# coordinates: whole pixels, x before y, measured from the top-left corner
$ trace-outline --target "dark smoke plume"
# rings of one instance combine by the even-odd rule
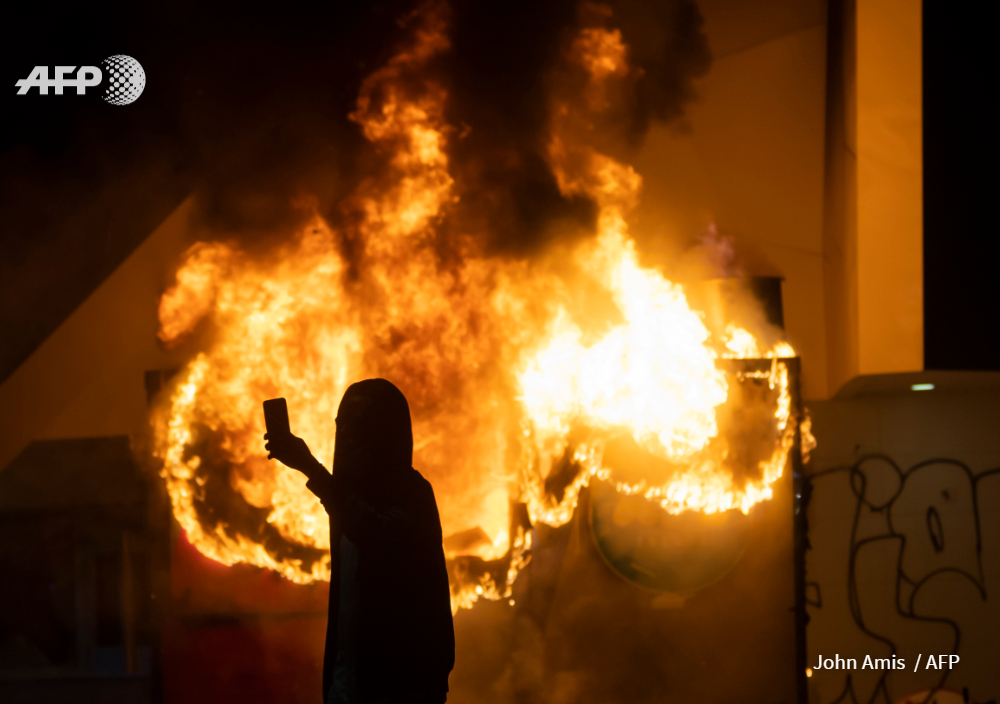
[[[694,96],[693,79],[706,72],[711,62],[697,7],[688,0],[648,3],[623,0],[603,6],[560,0],[548,3],[454,3],[452,13],[452,46],[443,68],[450,91],[448,118],[466,134],[452,146],[453,166],[462,196],[456,219],[471,232],[489,231],[490,245],[501,251],[526,255],[553,237],[590,229],[595,213],[594,205],[581,198],[563,199],[545,161],[551,94],[559,60],[575,30],[587,23],[621,29],[629,48],[635,78],[617,113],[617,124],[603,130],[609,153],[641,142],[651,119],[672,119],[682,114],[685,103]]]
[[[25,6],[9,17],[10,25],[23,28],[3,46],[8,84],[26,76],[33,65],[94,65],[113,52],[135,56],[147,71],[147,88],[135,104],[115,110],[95,96],[62,96],[62,102],[7,95],[0,148],[0,215],[4,223],[0,319],[7,337],[0,358],[0,378],[5,378],[109,274],[188,193],[198,192],[202,222],[221,237],[238,237],[245,247],[264,249],[301,221],[301,196],[315,198],[320,212],[336,225],[340,203],[361,177],[379,168],[357,126],[349,120],[362,80],[383,63],[406,36],[401,20],[418,5],[411,0],[266,6],[192,3],[134,4],[113,2],[62,16]],[[573,30],[602,12],[568,0],[492,3],[458,0],[450,3],[451,49],[433,70],[450,92],[447,117],[456,129],[448,146],[461,200],[449,226],[481,235],[493,251],[520,256],[531,254],[555,238],[590,231],[595,207],[582,199],[561,198],[544,158],[548,90],[559,54]],[[651,119],[676,119],[694,94],[692,80],[707,71],[710,59],[698,9],[692,0],[615,0],[603,21],[622,30],[636,68],[630,91],[606,140],[637,145]]]
[[[620,156],[640,143],[652,119],[675,120],[694,95],[693,80],[706,72],[711,62],[699,12],[692,0],[672,0],[654,4],[625,0],[599,5],[570,1],[487,3],[459,0],[448,5],[449,49],[427,71],[449,91],[446,118],[456,131],[450,135],[449,156],[460,199],[448,226],[482,236],[494,252],[529,255],[554,238],[591,231],[596,210],[586,199],[561,197],[545,158],[551,95],[560,58],[575,31],[597,18],[610,28],[620,28],[630,49],[633,79],[601,132],[601,147]],[[212,108],[197,112],[198,131],[221,140],[204,149],[217,161],[207,173],[203,191],[206,221],[211,227],[253,239],[253,233],[273,232],[300,216],[290,202],[305,193],[318,198],[320,212],[335,224],[340,214],[337,205],[359,179],[376,174],[382,166],[347,115],[354,109],[360,83],[404,42],[408,17],[420,3],[396,2],[371,4],[350,17],[351,32],[343,32],[344,18],[332,18],[296,37],[292,27],[247,27],[245,35],[209,50],[206,63],[226,68],[199,93],[214,96]],[[264,89],[250,92],[231,88],[244,76],[254,76]]]

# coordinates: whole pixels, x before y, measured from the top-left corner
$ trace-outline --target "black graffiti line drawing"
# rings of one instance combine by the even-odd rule
[[[917,463],[904,472],[892,458],[882,453],[871,453],[861,457],[852,465],[835,466],[809,475],[804,495],[808,498],[813,494],[816,480],[837,473],[848,473],[851,490],[855,498],[854,514],[851,525],[847,580],[848,603],[852,620],[863,633],[887,645],[895,656],[900,652],[898,645],[886,634],[877,632],[866,623],[862,612],[857,569],[858,555],[866,547],[881,541],[899,541],[895,571],[895,609],[900,618],[919,622],[942,624],[952,629],[953,639],[950,654],[958,655],[962,642],[962,632],[957,622],[949,618],[918,615],[915,602],[923,587],[936,577],[946,573],[956,574],[970,582],[984,602],[989,598],[984,576],[979,487],[981,481],[1000,472],[1000,467],[976,474],[963,462],[947,458],[936,458]],[[960,566],[944,565],[917,576],[908,574],[904,566],[908,535],[893,523],[893,508],[904,492],[907,482],[921,475],[921,471],[942,466],[958,469],[967,480],[971,493],[971,512],[975,533],[975,574]],[[885,500],[877,501],[867,493],[869,478],[862,465],[878,461],[895,473],[898,486]],[[887,681],[888,671],[883,671],[870,696],[862,701],[856,695],[852,674],[847,671],[841,693],[830,704],[848,701],[854,704],[873,704],[880,695],[883,702],[891,702]],[[944,553],[947,539],[941,516],[936,506],[930,504],[924,514],[925,525],[930,543],[936,553]],[[882,514],[887,529],[884,533],[859,537],[859,526],[866,507],[872,514]],[[807,585],[809,606],[822,609],[821,585],[811,580]],[[943,668],[939,679],[929,691],[924,702],[929,704],[944,687],[952,671]],[[947,490],[942,490],[944,500],[952,499]],[[966,691],[963,698],[967,702],[971,701]],[[994,699],[981,704],[996,704]]]

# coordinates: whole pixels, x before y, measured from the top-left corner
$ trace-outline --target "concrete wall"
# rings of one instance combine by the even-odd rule
[[[857,375],[918,371],[923,368],[923,290],[921,4],[902,0],[877,0],[861,3],[850,0],[831,1],[828,61],[826,169],[823,241],[825,300],[828,358],[828,387],[831,395]]]
[[[190,229],[191,198],[183,202],[103,284],[0,386],[0,413],[5,421],[0,427],[0,471],[34,440],[142,435],[147,429],[147,401],[144,383],[144,371],[178,367],[180,358],[162,348],[156,336],[158,298],[170,283],[180,256],[197,236]]]
[[[635,166],[645,178],[645,198],[636,230],[649,257],[667,265],[681,253],[682,245],[711,222],[743,248],[755,252],[785,278],[783,290],[787,334],[803,358],[803,393],[806,399],[828,398],[858,375],[919,371],[923,369],[921,4],[897,0],[806,2],[783,0],[750,3],[733,0],[702,0],[699,5],[713,58],[712,70],[697,83],[698,95],[679,124],[653,126]]]
[[[968,686],[972,701],[987,701],[1000,692],[1000,676],[994,664],[1000,647],[1000,439],[1000,375],[979,374],[963,382],[958,374],[928,392],[914,392],[885,378],[882,391],[810,404],[818,446],[808,466],[813,488],[808,514],[811,549],[807,555],[808,635],[808,664],[815,668],[820,657],[856,658],[859,670],[815,670],[809,680],[810,702],[859,701],[898,702],[908,695],[939,685],[959,693]],[[893,653],[904,659],[907,668],[888,672],[862,668],[865,656],[890,659]],[[954,670],[926,669],[929,654],[957,654],[961,659]],[[912,670],[922,655],[919,671]]]
[[[653,126],[636,165],[646,181],[638,231],[648,254],[668,265],[683,243],[713,221],[721,233],[734,237],[738,247],[751,250],[785,278],[783,289],[786,332],[803,358],[803,392],[806,398],[827,397],[827,342],[823,314],[823,212],[826,57],[826,4],[819,1],[772,0],[751,3],[728,0],[704,0],[699,5],[714,62],[708,74],[697,83],[698,96],[679,125]]]

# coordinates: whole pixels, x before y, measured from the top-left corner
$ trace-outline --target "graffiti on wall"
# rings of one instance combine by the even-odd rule
[[[995,659],[1000,650],[1000,494],[1000,468],[977,473],[958,460],[936,459],[921,462],[904,470],[886,454],[865,455],[853,465],[827,469],[810,475],[809,536],[806,599],[810,621],[807,634],[810,703],[898,704],[902,702],[987,702],[997,697],[1000,685]],[[836,658],[855,658],[859,668],[817,669],[821,658]],[[863,666],[864,658],[902,661],[905,667],[884,670]],[[958,655],[953,669],[938,666],[941,655]]]

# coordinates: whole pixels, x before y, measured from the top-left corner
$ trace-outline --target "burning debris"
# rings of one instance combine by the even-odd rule
[[[605,145],[607,130],[643,72],[630,63],[630,48],[608,7],[586,4],[550,79],[545,163],[564,201],[589,203],[590,235],[552,244],[529,259],[496,252],[488,218],[472,218],[449,152],[472,127],[448,123],[448,90],[432,68],[450,48],[448,7],[432,1],[406,17],[407,42],[364,81],[351,116],[385,167],[374,177],[363,179],[343,202],[335,224],[302,200],[306,224],[265,256],[249,254],[234,241],[203,242],[191,248],[159,305],[160,340],[173,346],[198,333],[200,347],[154,414],[155,448],[178,521],[199,551],[226,564],[243,562],[273,569],[296,583],[330,579],[329,531],[324,511],[299,473],[266,460],[259,438],[264,433],[261,399],[287,396],[293,429],[326,461],[332,459],[336,406],[350,382],[373,375],[393,380],[409,398],[414,421],[415,465],[435,486],[450,564],[453,608],[469,607],[479,598],[510,598],[512,584],[530,556],[532,524],[563,525],[573,515],[581,489],[594,481],[670,513],[742,511],[771,497],[771,486],[783,472],[796,430],[784,357],[795,356],[788,343],[765,344],[736,319],[715,326],[689,304],[684,288],[641,264],[628,219],[641,197],[642,177]],[[725,360],[750,357],[769,360],[749,371]]]

